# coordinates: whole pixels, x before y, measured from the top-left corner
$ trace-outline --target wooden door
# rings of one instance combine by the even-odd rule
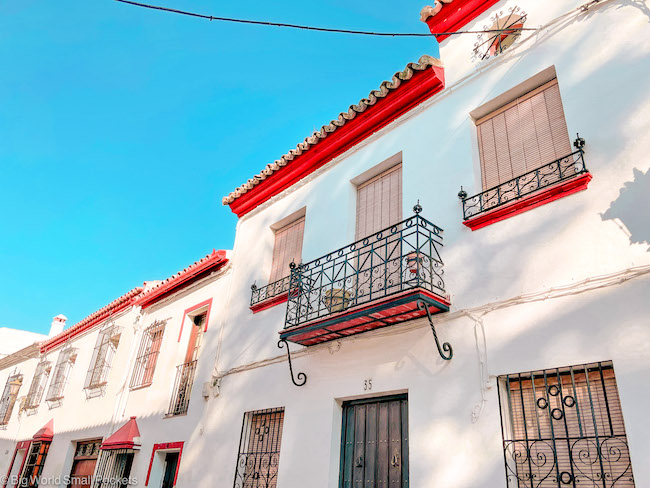
[[[71,481],[68,486],[76,488],[90,488],[92,479],[96,465],[97,459],[80,459],[74,461],[71,473]]]
[[[188,343],[188,347],[186,352],[185,363],[189,363],[197,359],[206,317],[206,312],[197,316],[191,318],[192,328],[190,334],[190,338]]]
[[[409,487],[408,468],[408,404],[406,396],[392,396],[382,398],[344,403],[343,409],[341,461],[339,488],[405,488]]]

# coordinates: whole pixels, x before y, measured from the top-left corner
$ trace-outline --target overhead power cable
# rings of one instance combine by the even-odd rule
[[[162,11],[215,21],[239,23],[306,30],[322,32],[387,37],[428,37],[441,35],[472,34],[500,32],[504,29],[464,31],[433,33],[399,33],[379,32],[355,30],[328,28],[286,23],[281,23],[222,17],[202,14],[159,6],[141,3],[129,0],[114,0],[118,2],[149,9]],[[517,29],[511,29],[508,31],[533,31],[538,29],[532,28],[521,28]]]

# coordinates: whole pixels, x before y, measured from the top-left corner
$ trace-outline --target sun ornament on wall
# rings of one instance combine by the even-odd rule
[[[498,55],[511,46],[520,36],[528,15],[517,6],[508,9],[507,14],[502,11],[497,12],[490,17],[491,24],[483,26],[484,33],[479,34],[475,43],[473,51],[472,59],[482,61]]]

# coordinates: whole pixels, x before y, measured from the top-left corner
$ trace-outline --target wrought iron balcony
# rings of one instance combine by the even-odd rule
[[[267,285],[259,288],[254,284],[251,286],[252,294],[251,293],[250,307],[254,312],[262,310],[270,306],[286,301],[287,294],[289,290],[290,276],[287,276],[283,278]]]
[[[506,205],[545,189],[557,186],[561,182],[572,180],[579,175],[587,173],[583,151],[580,147],[577,151],[542,166],[471,197],[467,198],[465,192],[461,190],[458,197],[462,200],[464,220],[472,219],[485,213]]]
[[[442,229],[420,216],[418,205],[414,216],[381,231],[310,262],[292,267],[285,324],[281,339],[305,345],[311,345],[421,317],[449,310],[443,277],[443,262],[438,251],[442,245]]]
[[[188,409],[197,362],[196,360],[177,366],[177,372],[173,391],[167,415],[168,416],[182,415],[187,413]]]

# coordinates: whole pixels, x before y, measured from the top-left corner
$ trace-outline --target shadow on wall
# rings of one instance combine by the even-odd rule
[[[650,213],[647,212],[647,200],[650,193],[650,169],[644,174],[639,170],[635,168],[633,171],[634,175],[633,181],[626,182],[621,190],[617,199],[612,202],[606,212],[601,214],[602,220],[612,220],[628,235],[631,244],[650,244]],[[650,251],[650,245],[647,250]]]

